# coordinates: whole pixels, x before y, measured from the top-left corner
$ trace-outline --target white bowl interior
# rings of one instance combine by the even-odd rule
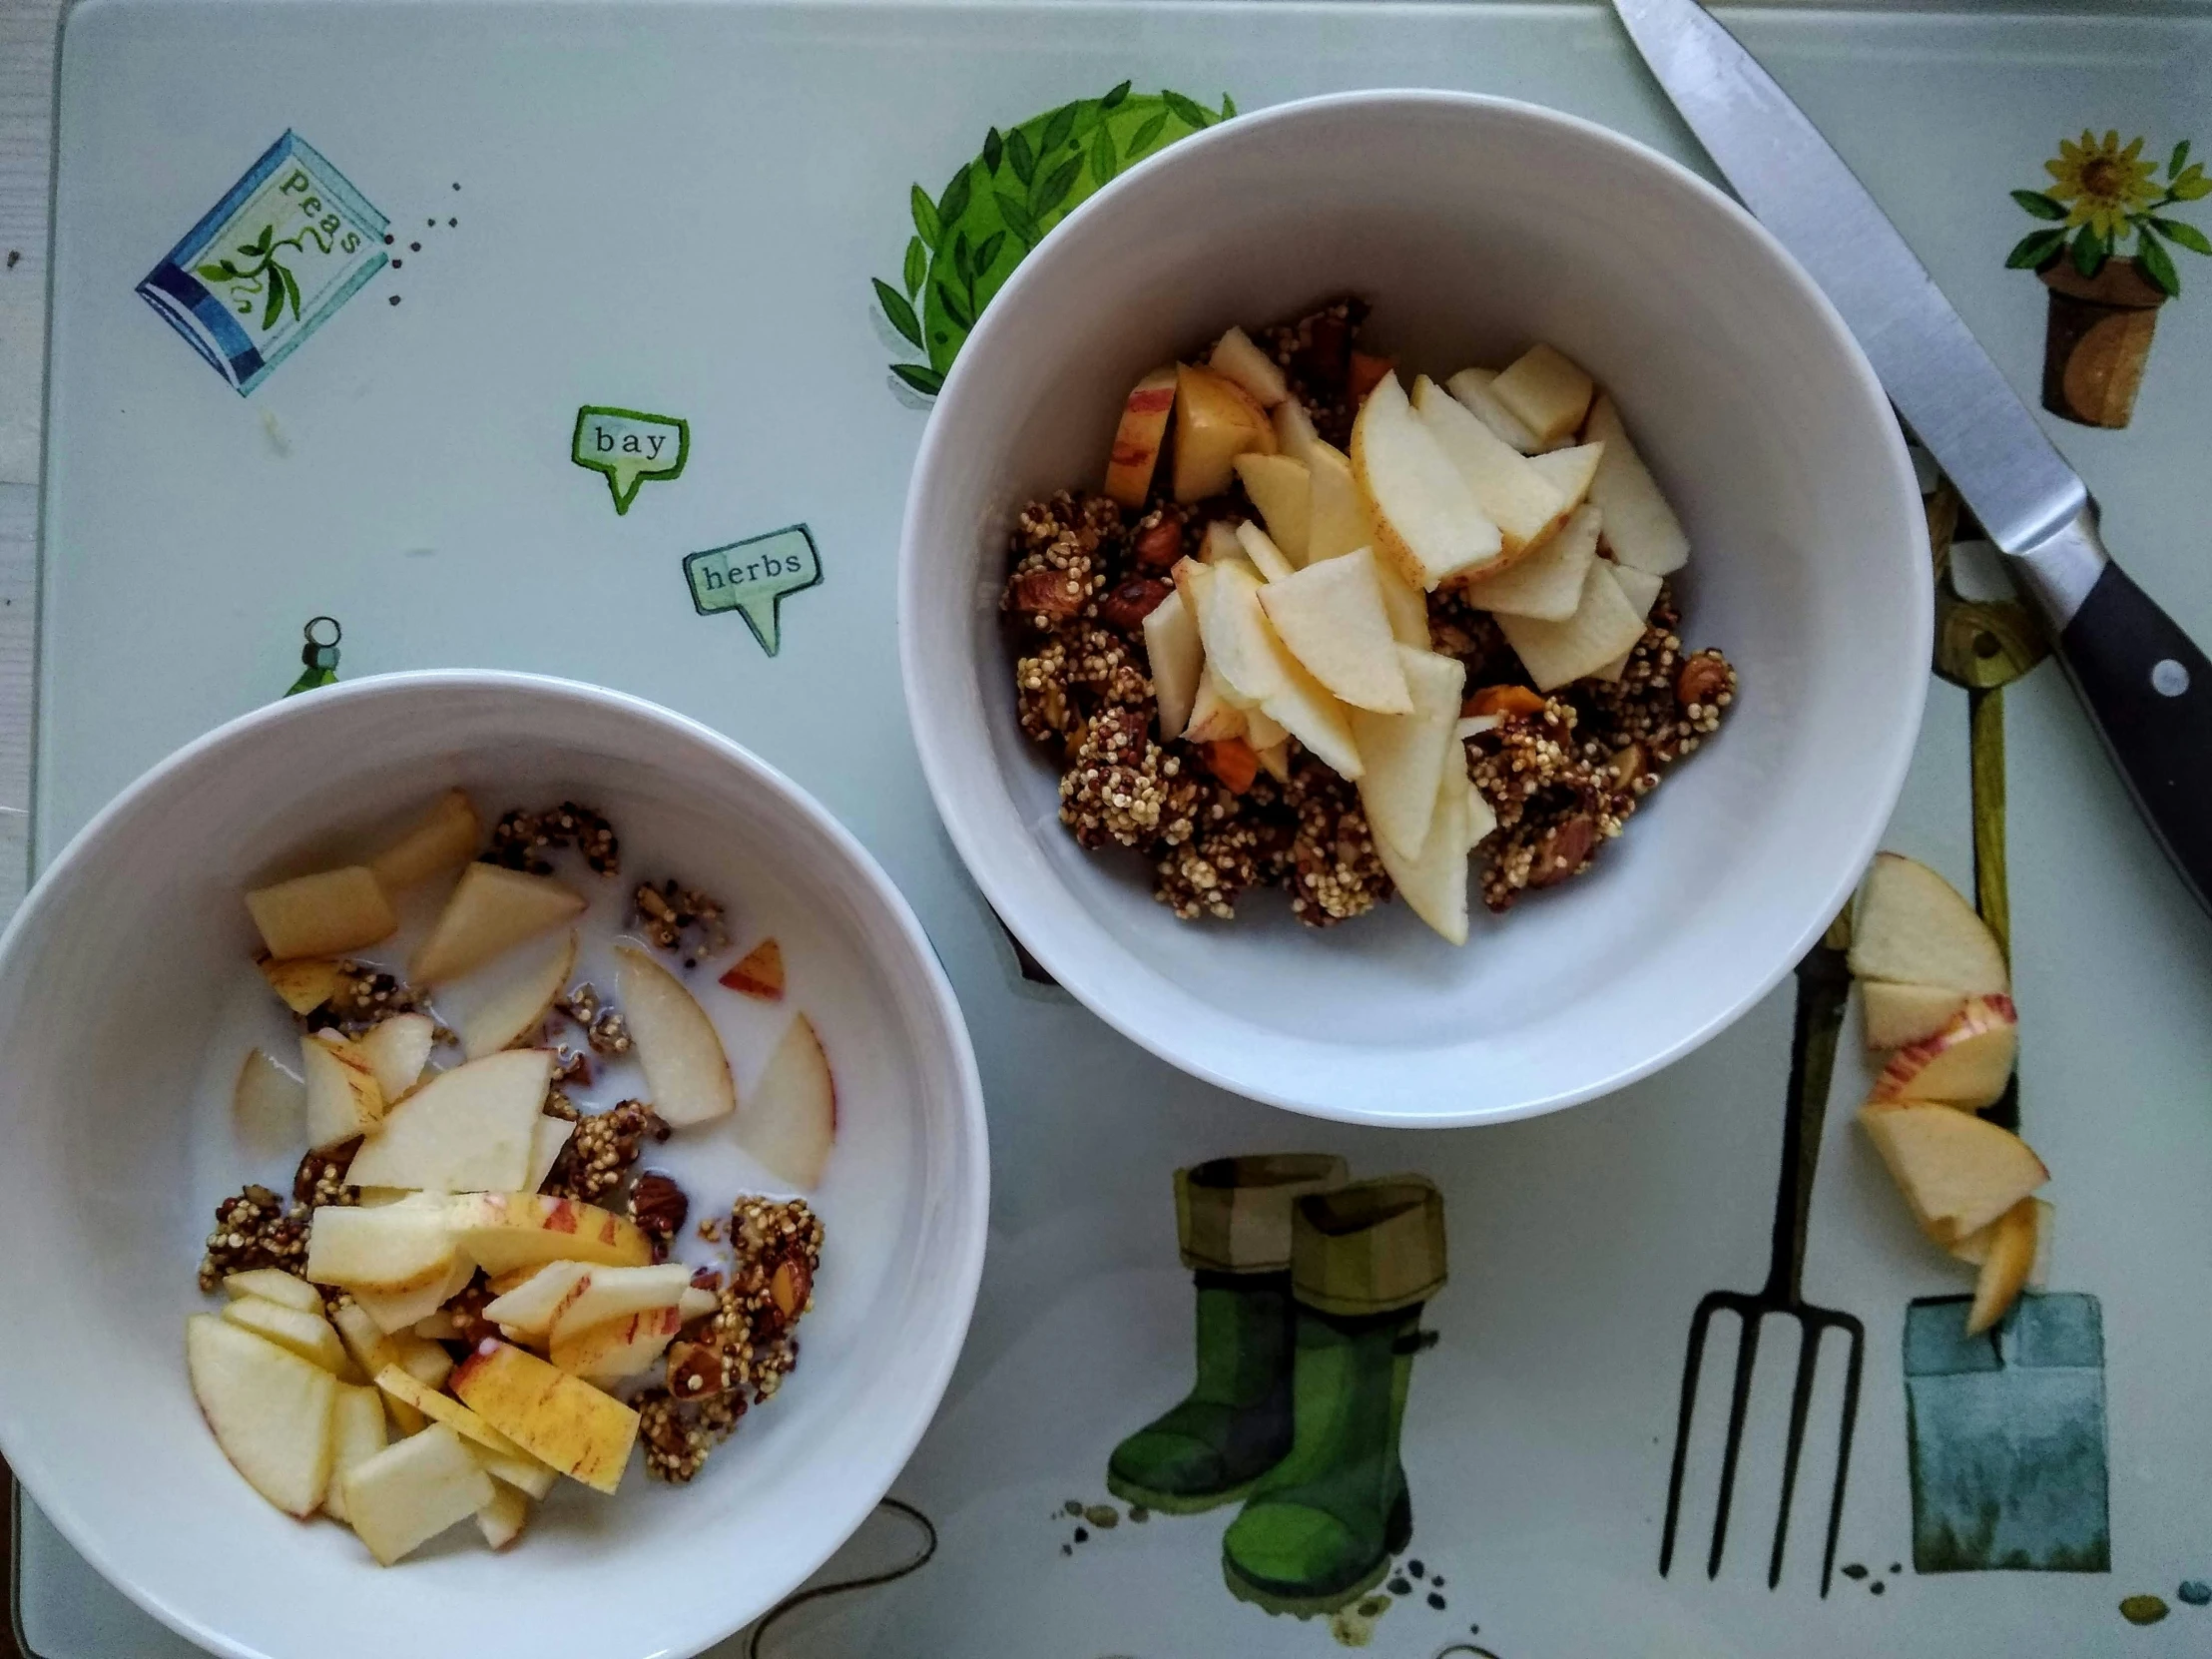
[[[1684,170],[1600,128],[1525,106],[1452,94],[1351,94],[1248,116],[1176,147],[1099,194],[1031,255],[970,336],[934,414],[907,503],[900,614],[909,702],[928,780],[957,846],[994,906],[1040,960],[1093,1010],[1170,1061],[1246,1094],[1323,1115],[1411,1124],[1475,1123],[1567,1103],[1624,1083],[1712,1034],[1771,986],[1842,903],[1893,805],[1918,727],[1931,631],[1925,531],[1902,437],[1870,369],[1813,285],[1751,219]],[[1086,854],[1055,822],[1057,773],[1014,724],[1008,653],[996,609],[1012,515],[1028,497],[1097,481],[1125,388],[1154,364],[1197,351],[1231,322],[1266,322],[1347,290],[1375,301],[1368,337],[1413,372],[1502,363],[1539,338],[1579,359],[1610,391],[1693,537],[1693,567],[1679,580],[1688,646],[1721,645],[1741,671],[1742,693],[1725,730],[1649,803],[1589,874],[1499,920],[1478,914],[1467,948],[1450,948],[1396,903],[1383,915],[1318,934],[1293,921],[1280,894],[1254,894],[1233,924],[1183,924],[1149,897],[1149,872],[1135,855]]]
[[[865,1516],[924,1428],[959,1349],[980,1270],[988,1176],[980,1097],[957,1009],[912,915],[857,844],[786,780],[705,729],[625,697],[528,677],[431,674],[362,682],[264,711],[205,741],[137,786],[62,855],[0,949],[0,1325],[11,1333],[0,1378],[0,1442],[38,1502],[104,1573],[186,1634],[225,1652],[340,1659],[410,1649],[620,1658],[693,1652],[741,1625],[798,1584]],[[568,797],[604,804],[628,841],[633,879],[654,864],[732,899],[741,936],[777,933],[793,972],[792,1002],[816,1019],[838,1077],[840,1137],[816,1203],[830,1232],[800,1369],[687,1488],[660,1487],[635,1467],[613,1500],[562,1483],[518,1546],[496,1557],[459,1534],[386,1572],[339,1526],[288,1521],[232,1473],[197,1413],[184,1372],[181,1320],[206,1306],[192,1280],[215,1202],[247,1178],[285,1184],[289,1156],[256,1164],[235,1141],[224,1102],[243,1051],[234,1010],[255,977],[242,888],[302,867],[302,854],[457,784],[489,810]],[[688,1131],[645,1161],[677,1170],[702,1218],[753,1185],[725,1125]],[[735,1055],[741,1087],[766,1059]]]

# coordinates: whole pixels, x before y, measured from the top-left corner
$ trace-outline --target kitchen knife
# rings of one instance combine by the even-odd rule
[[[1673,104],[1747,207],[1806,268],[1851,327],[1901,414],[1947,473],[2047,625],[2063,664],[2144,816],[2200,904],[2212,909],[2212,662],[2109,556],[2100,538],[2096,504],[1877,204],[1813,125],[1743,47],[1695,0],[1611,0],[1635,44]]]

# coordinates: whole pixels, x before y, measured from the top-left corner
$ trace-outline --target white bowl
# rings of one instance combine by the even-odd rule
[[[1066,988],[1114,1027],[1183,1069],[1245,1095],[1320,1116],[1421,1127],[1497,1121],[1563,1106],[1618,1087],[1701,1044],[1761,998],[1826,927],[1859,877],[1898,795],[1917,735],[1931,645],[1932,603],[1921,502],[1895,417],[1870,366],[1812,280],[1747,214],[1680,166],[1601,127],[1515,102],[1445,93],[1382,92],[1325,97],[1244,116],[1182,142],[1100,191],[1024,260],[966,341],[930,419],[907,501],[900,565],[900,640],[910,716],[928,784],[960,856],[1006,924]],[[1096,488],[1125,389],[1156,363],[1198,351],[1232,322],[1265,323],[1347,290],[1372,298],[1371,344],[1431,373],[1506,360],[1535,339],[1555,343],[1607,385],[1691,533],[1694,561],[1682,584],[1686,644],[1722,646],[1741,671],[1742,691],[1724,730],[1648,803],[1587,875],[1476,925],[1463,950],[1429,934],[1403,905],[1319,934],[1299,926],[1280,893],[1251,894],[1232,923],[1183,923],[1151,898],[1142,859],[1082,851],[1056,823],[1056,769],[1018,730],[997,605],[1012,517],[1025,500],[1070,485]]]
[[[454,672],[366,679],[268,707],[199,740],[135,784],[62,851],[0,944],[0,1447],[40,1507],[103,1575],[189,1639],[241,1659],[388,1659],[394,1652],[612,1659],[689,1655],[738,1629],[796,1586],[863,1519],[907,1458],[936,1405],[962,1342],[980,1273],[987,1211],[987,1153],[978,1079],[955,999],[914,916],[868,853],[795,785],[723,737],[640,699],[524,675]],[[771,930],[784,941],[795,1005],[817,1020],[839,1081],[840,1134],[816,1202],[829,1236],[801,1363],[777,1397],[753,1411],[690,1487],[666,1488],[634,1466],[612,1499],[563,1482],[515,1547],[494,1556],[467,1529],[383,1570],[341,1526],[288,1520],[231,1470],[196,1409],[184,1370],[182,1320],[206,1306],[193,1281],[215,1202],[246,1179],[282,1181],[297,1149],[255,1166],[225,1112],[241,998],[260,1009],[242,888],[273,871],[291,874],[333,836],[458,784],[492,812],[569,797],[605,806],[625,839],[625,875],[675,874],[730,899],[740,943]],[[676,1169],[703,1217],[741,1190],[778,1190],[744,1162],[725,1126],[690,1129],[646,1160]],[[766,1060],[734,1054],[741,1090]]]

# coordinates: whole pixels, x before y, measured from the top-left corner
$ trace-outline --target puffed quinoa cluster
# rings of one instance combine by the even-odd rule
[[[255,1269],[272,1267],[297,1275],[304,1264],[310,1212],[305,1205],[287,1203],[283,1197],[264,1185],[251,1184],[217,1206],[215,1230],[209,1235],[197,1279],[202,1292],[213,1292],[226,1276]]]
[[[323,1003],[299,1017],[308,1031],[334,1031],[349,1037],[359,1036],[394,1015],[422,1010],[423,996],[392,974],[348,959],[339,963],[339,985]]]
[[[619,873],[619,840],[606,817],[595,809],[565,801],[551,810],[536,813],[512,808],[499,819],[491,831],[490,844],[479,860],[534,874],[549,874],[553,867],[545,852],[574,845],[594,872],[605,876]]]
[[[603,1003],[595,987],[585,980],[556,1000],[555,1010],[583,1028],[591,1050],[603,1056],[619,1056],[629,1052],[632,1042],[626,1021],[619,1011]]]
[[[688,968],[728,947],[730,940],[724,924],[725,907],[708,895],[669,879],[659,884],[640,883],[633,896],[633,918],[639,930],[656,946],[672,952],[681,952]],[[686,936],[696,934],[689,948],[685,948]]]
[[[671,1131],[644,1101],[626,1100],[605,1112],[583,1113],[563,1095],[548,1099],[547,1114],[567,1118],[577,1125],[556,1159],[541,1191],[548,1195],[597,1204],[623,1184],[640,1155],[645,1140],[666,1141]]]

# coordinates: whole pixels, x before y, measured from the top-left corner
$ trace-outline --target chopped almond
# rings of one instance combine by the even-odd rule
[[[720,977],[719,982],[727,988],[765,1000],[781,1000],[787,982],[780,942],[773,936],[763,940]]]

